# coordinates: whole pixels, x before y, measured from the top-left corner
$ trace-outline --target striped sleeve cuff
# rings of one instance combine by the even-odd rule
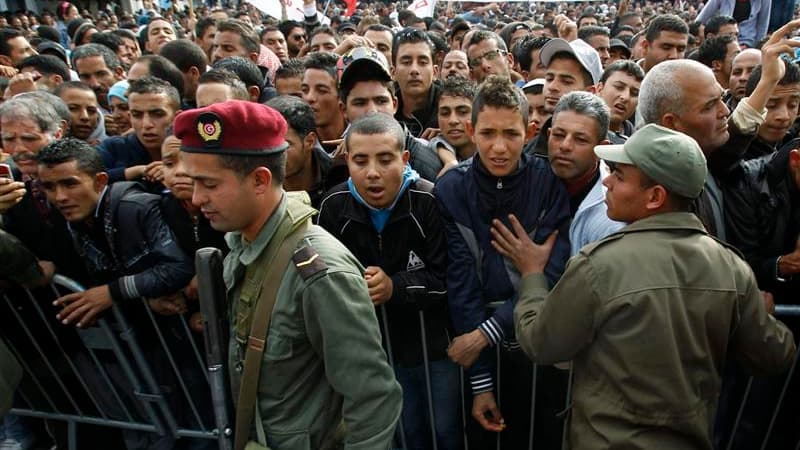
[[[491,317],[478,326],[481,331],[489,341],[491,346],[497,345],[502,342],[504,338],[504,334],[502,328],[499,326],[494,317]]]
[[[492,391],[493,387],[492,379],[491,374],[487,372],[488,373],[481,373],[476,375],[470,376],[470,382],[473,395],[475,395],[486,392]]]

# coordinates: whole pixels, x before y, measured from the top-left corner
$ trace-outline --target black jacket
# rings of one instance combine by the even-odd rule
[[[177,240],[178,244],[188,257],[193,260],[197,250],[206,247],[213,247],[221,250],[224,257],[229,250],[224,238],[224,232],[214,230],[207,219],[200,212],[193,217],[170,192],[162,194],[160,205],[163,216]]]
[[[319,224],[343,243],[364,266],[379,266],[393,279],[393,296],[386,306],[393,356],[398,363],[405,366],[417,366],[423,363],[419,311],[424,310],[426,335],[429,358],[436,360],[445,358],[451,327],[447,306],[446,275],[447,254],[444,231],[432,192],[433,185],[424,179],[411,184],[397,203],[382,233],[378,234],[371,222],[368,210],[353,197],[345,183],[336,186],[323,200],[318,218]],[[384,329],[382,313],[378,312],[379,321]]]
[[[741,251],[754,271],[760,288],[774,294],[776,303],[797,303],[800,292],[800,277],[796,276],[786,281],[779,281],[776,272],[777,257],[794,252],[800,231],[800,193],[789,168],[789,152],[800,143],[799,138],[782,147],[774,154],[743,162],[738,166],[739,176],[736,182],[729,185],[725,192],[725,206],[728,240]]]
[[[438,106],[440,94],[439,80],[434,80],[429,91],[428,101],[423,108],[414,111],[410,117],[403,116],[403,97],[398,85],[396,92],[396,97],[398,101],[397,111],[394,118],[406,126],[409,131],[414,137],[419,137],[428,128],[438,128]]]
[[[158,297],[176,292],[185,287],[193,275],[192,260],[183,252],[161,212],[159,196],[144,192],[138,183],[119,182],[107,187],[100,199],[100,205],[92,227],[82,223],[71,226],[73,241],[78,253],[82,256],[95,285],[108,284],[112,298],[116,301]],[[103,242],[94,240],[102,233]]]

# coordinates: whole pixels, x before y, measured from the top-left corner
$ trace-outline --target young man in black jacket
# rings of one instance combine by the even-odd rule
[[[68,138],[48,144],[38,155],[40,181],[49,203],[63,215],[68,224],[74,246],[86,265],[93,287],[81,292],[66,295],[56,300],[53,305],[63,308],[56,317],[65,325],[75,324],[80,328],[90,327],[103,312],[116,303],[126,312],[137,333],[138,341],[148,355],[155,370],[166,367],[166,360],[152,337],[152,328],[141,329],[146,318],[137,304],[141,298],[155,298],[174,293],[186,286],[192,276],[192,261],[182,250],[162,215],[159,205],[160,197],[147,193],[137,183],[119,182],[110,186],[100,154],[84,141]],[[127,448],[168,449],[174,445],[172,437],[136,432],[123,432]],[[133,403],[133,390],[122,380],[113,380],[121,387],[126,398]],[[112,397],[99,400],[113,417],[120,412],[110,409],[116,405]],[[165,378],[156,374],[159,383],[172,384]]]
[[[446,350],[451,331],[446,294],[446,242],[432,191],[433,185],[419,176],[408,164],[409,152],[405,147],[405,131],[395,119],[383,113],[371,113],[352,123],[346,138],[348,167],[350,174],[348,181],[333,188],[320,207],[319,224],[347,246],[366,268],[365,275],[371,298],[376,307],[391,361],[403,390],[402,428],[404,432],[401,443],[409,448],[429,448],[430,425],[426,396],[425,350],[429,361],[436,434],[439,449],[456,449],[461,447],[461,431],[458,410],[458,367],[447,358]]]

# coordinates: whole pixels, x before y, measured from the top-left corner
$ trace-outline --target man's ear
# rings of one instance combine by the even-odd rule
[[[254,86],[249,86],[247,89],[250,96],[250,101],[258,103],[259,101],[260,94],[261,92],[260,87],[253,85]]]
[[[648,210],[655,210],[661,208],[667,201],[669,194],[663,186],[658,184],[648,189],[650,191],[647,202],[645,206]]]
[[[722,69],[723,61],[718,60],[714,60],[713,62],[712,60],[712,66],[711,68],[713,72],[717,73],[721,71]]]
[[[392,98],[393,110],[393,117],[396,112],[397,112],[398,106],[398,102],[397,97],[393,94],[395,93],[391,93]]]
[[[109,177],[107,172],[100,172],[95,175],[94,179],[94,183],[95,191],[99,194],[108,184]]]
[[[256,194],[261,194],[265,193],[272,183],[273,175],[269,169],[265,167],[258,167],[250,174],[253,178],[255,186]]]
[[[258,64],[259,52],[253,52],[251,54],[250,52],[248,56],[257,66]]]
[[[313,149],[314,145],[317,141],[317,137],[316,132],[312,131],[311,131],[304,137],[303,141],[303,145],[304,149]]]
[[[641,45],[643,50],[643,54],[645,57],[648,53],[649,49],[649,42],[646,38],[642,38]]]
[[[597,85],[589,85],[584,89],[585,91],[590,93],[595,94],[598,92],[597,87]]]
[[[126,74],[121,65],[114,70],[116,80],[118,81],[122,81],[126,78]]]
[[[410,153],[408,150],[404,150],[402,156],[402,158],[404,165],[408,163],[410,159]]]
[[[672,113],[667,113],[663,115],[660,121],[660,125],[670,129],[676,130],[676,124],[680,122],[680,118]]]

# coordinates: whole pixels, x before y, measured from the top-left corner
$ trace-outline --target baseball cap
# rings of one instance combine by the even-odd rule
[[[340,58],[337,64],[337,68],[339,72],[339,82],[340,86],[349,86],[354,80],[375,79],[379,79],[385,81],[391,81],[392,77],[387,60],[383,54],[374,49],[368,47],[360,46],[352,49]]]
[[[346,30],[351,30],[355,32],[357,29],[355,25],[351,22],[349,21],[345,21],[340,24],[338,28],[338,32],[340,33]]]
[[[579,39],[568,42],[560,38],[554,38],[547,42],[542,48],[540,55],[541,62],[545,67],[549,66],[552,57],[559,53],[563,52],[571,54],[578,60],[581,65],[591,76],[594,84],[599,83],[602,76],[603,70],[599,55],[596,50],[583,40]]]
[[[287,130],[287,122],[279,112],[263,104],[238,100],[230,100],[225,102],[213,104],[206,107],[184,111],[178,114],[174,123],[174,135],[181,140],[181,150],[190,153],[204,153],[240,156],[264,156],[284,152],[288,146],[285,137]]]
[[[622,49],[626,54],[628,59],[631,57],[631,53],[630,49],[622,40],[618,39],[612,39],[611,38],[609,47],[612,49],[617,48]]]
[[[68,58],[67,53],[63,46],[58,43],[50,41],[44,41],[37,46],[37,52],[41,54],[49,54],[57,57],[63,61],[69,67],[70,63]]]
[[[604,161],[633,165],[637,167],[655,182],[663,186],[668,191],[692,199],[697,198],[702,192],[707,175],[707,166],[705,157],[696,141],[687,135],[655,124],[649,124],[636,131],[623,145],[601,145],[595,147],[595,154]]]

